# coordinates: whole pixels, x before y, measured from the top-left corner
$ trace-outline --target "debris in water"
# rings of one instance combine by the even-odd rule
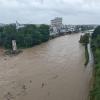
[[[4,58],[4,60],[7,60],[7,58]]]
[[[22,88],[21,96],[22,94],[23,96],[27,94],[26,89],[27,89],[26,85],[23,85]]]
[[[30,80],[30,83],[32,83],[32,80]]]
[[[50,92],[48,92],[48,96],[50,96]]]
[[[5,95],[6,100],[10,100],[14,98],[12,94],[9,92]]]
[[[45,84],[43,83],[42,82],[41,88],[43,88]]]
[[[56,75],[52,78],[55,79],[59,78],[58,77],[58,75]]]
[[[26,90],[26,86],[24,84],[22,87],[23,90]]]

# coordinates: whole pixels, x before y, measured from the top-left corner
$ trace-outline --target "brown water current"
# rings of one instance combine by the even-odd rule
[[[85,60],[84,53],[84,47],[78,42],[80,37],[80,34],[72,34],[74,35],[69,35],[56,38],[47,42],[29,49],[23,50],[23,53],[20,54],[16,56],[11,57],[2,55],[2,52],[0,52],[0,100],[88,100],[88,99],[90,84],[92,69],[92,61],[90,60],[89,64],[86,68],[84,65]]]

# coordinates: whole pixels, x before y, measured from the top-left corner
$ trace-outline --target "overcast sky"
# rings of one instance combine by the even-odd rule
[[[63,19],[63,23],[66,24],[100,24],[100,0],[0,0],[0,23],[14,23],[16,20],[20,22],[21,23],[33,23],[37,24],[44,23],[49,24],[51,19],[53,19],[55,17],[62,17]]]

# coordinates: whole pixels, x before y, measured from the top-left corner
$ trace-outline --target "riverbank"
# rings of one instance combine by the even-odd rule
[[[93,80],[94,78],[93,83],[93,87],[90,93],[91,93],[91,99],[89,100],[100,100],[100,33],[99,35],[100,31],[100,27],[97,27],[92,35],[92,40],[91,44],[92,50],[94,57],[94,71],[93,78],[94,76]]]
[[[76,32],[68,32],[66,33],[60,33],[53,35],[52,34],[49,38],[50,40],[61,36],[69,35],[74,34],[78,34],[80,32],[74,33]]]
[[[85,59],[86,59],[84,64],[86,67],[89,62],[89,54],[88,49],[88,45],[85,45]]]
[[[80,41],[81,45],[82,43],[85,48],[85,62],[84,64],[86,67],[89,62],[89,52],[88,48],[89,50],[88,45],[90,43],[90,39],[88,38],[90,38],[89,34],[85,33],[85,34],[80,36],[80,38],[79,43]]]

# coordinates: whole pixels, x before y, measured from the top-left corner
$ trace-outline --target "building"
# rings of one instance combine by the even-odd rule
[[[75,32],[76,28],[76,26],[74,25],[66,25],[67,32]]]
[[[61,35],[69,33],[74,33],[78,30],[77,29],[76,25],[63,25],[62,18],[58,17],[54,18],[56,19],[51,20],[50,31],[50,36]]]
[[[19,24],[16,20],[16,29],[19,29],[25,27],[25,25],[21,24]]]
[[[62,22],[62,18],[58,17],[54,18],[56,19],[51,20],[50,31],[50,35],[53,36],[51,35],[55,35],[59,34],[63,25]]]
[[[50,32],[50,36],[55,36],[67,34],[71,33],[75,33],[82,32],[88,30],[94,29],[98,26],[96,25],[63,25],[62,20],[62,18],[58,17],[54,18],[52,21],[51,19]]]
[[[52,27],[56,26],[57,27],[61,27],[62,25],[62,18],[56,17],[55,19],[51,20],[51,25]]]

